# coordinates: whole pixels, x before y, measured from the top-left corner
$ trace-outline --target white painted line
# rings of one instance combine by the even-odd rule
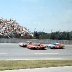
[[[42,55],[56,55],[60,53],[35,53],[33,54]]]
[[[24,59],[22,59],[16,58],[18,59],[13,58],[11,59],[0,59],[1,60],[65,60],[62,58],[44,58],[32,59],[34,58],[26,59],[28,58]]]
[[[4,55],[9,53],[0,53],[0,55]]]

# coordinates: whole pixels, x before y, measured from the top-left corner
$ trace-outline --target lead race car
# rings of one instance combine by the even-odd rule
[[[63,49],[64,48],[64,44],[56,43],[52,43],[54,44],[48,44],[48,48],[53,49]]]

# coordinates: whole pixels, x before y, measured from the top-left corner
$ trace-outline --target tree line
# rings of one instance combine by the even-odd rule
[[[16,38],[29,39],[47,39],[60,40],[72,40],[72,31],[68,32],[64,31],[65,32],[60,32],[58,31],[49,33],[41,32],[34,31],[32,34],[34,35],[32,36],[28,34],[29,35],[23,35],[22,37],[22,35],[15,32],[7,35],[0,35],[0,38]]]
[[[72,31],[68,32],[64,31],[65,32],[59,32],[59,31],[48,33],[43,32],[39,32],[35,31],[34,34],[34,38],[39,39],[47,39],[60,40],[72,40]]]

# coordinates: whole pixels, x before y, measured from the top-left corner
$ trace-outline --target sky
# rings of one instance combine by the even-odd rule
[[[22,26],[27,28],[28,29],[32,32],[37,31],[41,31],[49,33],[49,32],[62,31],[72,31],[72,0],[0,0],[0,17],[7,18],[7,19],[11,18],[15,18],[18,23]]]

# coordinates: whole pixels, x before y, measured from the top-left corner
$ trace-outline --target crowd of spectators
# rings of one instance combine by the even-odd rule
[[[30,34],[28,29],[24,27],[19,25],[19,23],[17,23],[15,19],[5,19],[1,17],[0,18],[0,38],[4,37],[9,38],[18,37],[22,37],[29,36],[29,34]]]

